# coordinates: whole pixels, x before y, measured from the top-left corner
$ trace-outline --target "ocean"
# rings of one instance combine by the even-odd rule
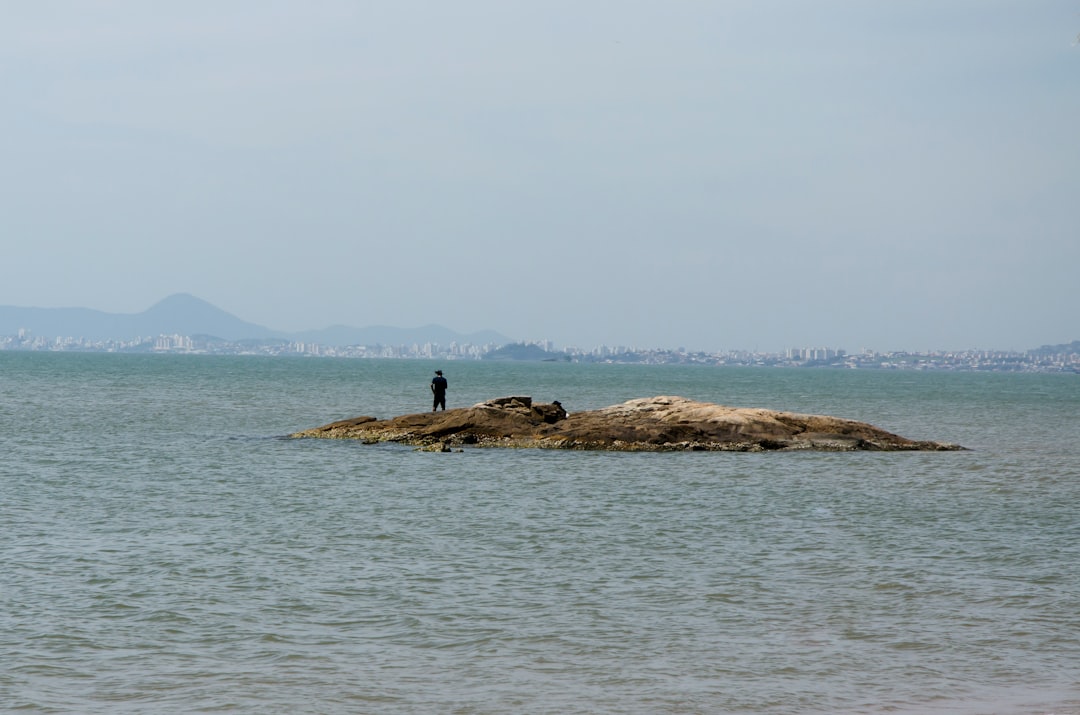
[[[919,713],[1080,714],[1080,378],[1070,375],[96,354],[0,352],[0,711],[31,713]],[[657,395],[849,417],[910,437],[960,443],[971,451],[938,453],[609,453],[481,449],[433,454],[395,445],[284,438],[289,433],[351,416],[385,417],[430,409],[429,379],[437,367],[447,372],[449,408],[509,394],[559,401],[571,412]]]

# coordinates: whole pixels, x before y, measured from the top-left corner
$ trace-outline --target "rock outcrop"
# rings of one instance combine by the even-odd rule
[[[366,416],[345,420],[292,434],[296,438],[356,439],[370,443],[395,442],[440,452],[467,445],[489,447],[520,447],[624,451],[750,451],[811,449],[833,451],[875,450],[884,451],[943,451],[964,449],[958,445],[929,441],[913,441],[862,422],[834,417],[751,408],[735,408],[668,396],[634,399],[618,405],[568,415],[559,402],[535,404],[530,397],[514,396],[494,399],[470,407],[447,410],[443,412],[410,414],[384,420]]]

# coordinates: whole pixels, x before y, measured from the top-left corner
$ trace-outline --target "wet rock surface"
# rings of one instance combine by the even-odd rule
[[[382,420],[367,416],[343,420],[293,434],[293,438],[355,439],[370,443],[391,442],[412,445],[432,451],[446,451],[463,446],[628,451],[750,451],[810,449],[828,451],[950,451],[964,449],[951,443],[911,440],[866,423],[835,417],[751,408],[736,408],[671,396],[641,398],[599,409],[568,414],[559,402],[535,403],[527,396],[507,396],[486,401],[476,405],[433,413],[415,413]]]

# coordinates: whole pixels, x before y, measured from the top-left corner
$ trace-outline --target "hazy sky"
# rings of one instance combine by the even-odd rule
[[[778,350],[809,345],[855,349],[1025,348],[1080,339],[1080,4],[1075,0],[597,0],[191,1],[39,1],[5,4],[0,30],[0,304],[137,313],[173,292],[190,292],[248,321],[279,329],[439,323],[462,333],[491,328],[517,339],[552,339],[559,345]]]

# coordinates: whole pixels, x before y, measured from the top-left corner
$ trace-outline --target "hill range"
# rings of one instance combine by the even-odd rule
[[[127,339],[177,334],[191,336],[208,336],[231,342],[254,340],[280,340],[317,343],[328,346],[364,345],[403,345],[431,343],[446,345],[452,343],[481,345],[492,344],[503,345],[513,341],[493,330],[464,334],[434,324],[411,329],[386,326],[375,326],[360,328],[341,325],[292,333],[275,330],[245,321],[190,294],[181,293],[169,296],[141,313],[131,314],[110,313],[84,308],[45,308],[0,306],[0,335],[15,335],[21,330],[28,330],[33,336],[56,337],[76,337],[92,340]]]

